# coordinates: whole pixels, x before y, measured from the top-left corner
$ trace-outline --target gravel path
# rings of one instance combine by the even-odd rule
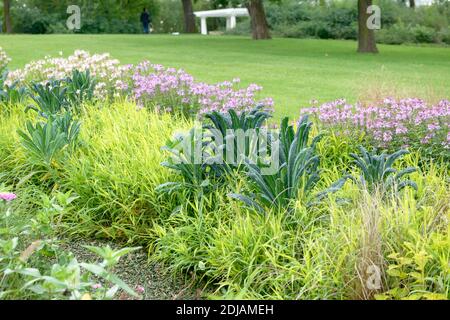
[[[147,255],[144,250],[138,250],[122,257],[119,263],[114,269],[114,273],[127,283],[132,288],[139,286],[144,287],[143,300],[163,300],[184,299],[188,300],[200,298],[200,292],[193,289],[182,279],[174,279],[174,277],[164,272],[162,266],[158,264],[148,262]],[[62,245],[64,249],[72,252],[80,262],[93,262],[98,261],[102,259],[85,248],[82,245],[105,246],[109,244],[112,248],[121,248],[115,244],[110,242],[94,241],[74,241],[68,242]],[[126,294],[121,294],[117,299],[130,299]]]

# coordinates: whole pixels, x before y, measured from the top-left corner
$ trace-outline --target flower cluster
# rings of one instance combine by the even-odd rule
[[[140,106],[151,106],[158,110],[168,112],[185,114],[191,116],[197,114],[202,115],[213,110],[225,112],[231,108],[239,112],[252,109],[257,105],[263,105],[270,111],[274,105],[271,98],[257,100],[257,95],[263,88],[253,83],[245,88],[238,88],[240,80],[236,79],[212,85],[195,81],[193,77],[184,71],[166,67],[145,61],[136,66],[130,65],[121,65],[118,59],[112,59],[108,53],[90,55],[87,51],[77,50],[67,58],[61,57],[45,57],[44,59],[31,62],[23,68],[10,72],[7,79],[6,84],[11,84],[17,81],[19,85],[28,85],[32,82],[39,82],[44,84],[50,80],[60,80],[71,76],[73,70],[77,69],[82,72],[88,69],[97,82],[95,87],[94,96],[99,99],[126,96],[132,96]]]
[[[45,83],[52,79],[60,80],[71,76],[73,70],[76,69],[82,72],[88,69],[93,77],[95,76],[97,83],[95,93],[97,98],[105,98],[105,95],[114,93],[116,88],[116,82],[127,76],[127,72],[131,69],[131,66],[125,65],[120,65],[119,60],[111,58],[108,53],[90,55],[89,51],[77,50],[73,54],[66,58],[62,57],[45,57],[44,59],[30,62],[22,69],[18,69],[9,73],[6,84],[10,84],[17,81],[23,86],[32,82],[36,82]]]
[[[3,201],[9,202],[17,198],[16,194],[12,193],[4,192],[0,192],[0,200],[5,200]]]
[[[257,93],[263,88],[255,84],[251,84],[246,88],[237,88],[241,80],[237,79],[212,85],[201,82],[196,82],[192,76],[183,70],[177,70],[173,68],[166,68],[157,64],[152,64],[147,61],[138,65],[135,70],[132,80],[133,92],[135,100],[142,106],[148,106],[149,104],[157,108],[165,111],[186,114],[197,114],[201,117],[204,114],[213,111],[225,112],[230,109],[234,109],[239,113],[253,108],[257,105],[263,105],[268,109],[273,108],[273,101],[269,98],[262,100],[256,100]]]
[[[8,64],[11,60],[7,55],[5,51],[4,51],[2,47],[0,47],[0,73],[3,72],[4,68],[5,70]]]
[[[411,98],[398,100],[391,98],[386,98],[380,104],[365,106],[359,104],[353,105],[349,104],[343,99],[304,109],[300,112],[315,115],[321,123],[339,133],[348,135],[354,133],[359,134],[363,132],[379,147],[385,148],[412,147],[446,150],[450,150],[450,101],[442,100],[436,104],[431,105],[420,99]]]

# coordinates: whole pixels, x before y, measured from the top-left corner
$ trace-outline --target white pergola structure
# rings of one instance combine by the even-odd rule
[[[226,18],[226,29],[232,29],[236,27],[236,17],[249,16],[248,10],[245,8],[228,8],[230,9],[209,10],[205,11],[200,11],[194,12],[195,16],[201,19],[201,34],[206,35],[208,34],[206,19],[209,17],[221,17]]]

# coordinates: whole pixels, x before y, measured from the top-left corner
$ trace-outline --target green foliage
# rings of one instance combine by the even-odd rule
[[[403,243],[400,248],[400,252],[394,252],[388,255],[389,265],[387,271],[388,282],[391,289],[375,296],[376,299],[383,300],[387,299],[400,300],[417,300],[421,299],[432,300],[445,300],[450,298],[450,271],[448,266],[445,261],[449,261],[448,242],[448,235],[438,233],[432,234],[430,238],[424,241],[419,233],[414,230],[409,230],[410,240]]]
[[[15,212],[9,204],[0,199],[0,299],[77,299],[113,299],[120,288],[132,297],[139,297],[131,288],[112,272],[114,267],[122,256],[139,248],[125,248],[118,250],[113,250],[108,246],[103,248],[97,247],[87,248],[105,260],[99,263],[79,263],[72,253],[62,250],[58,241],[53,238],[60,219],[55,219],[58,215],[62,215],[66,210],[66,206],[76,199],[69,193],[57,195],[51,199],[44,197],[42,204],[43,210],[39,212],[39,216],[30,220],[26,220]],[[95,287],[95,280],[100,278],[107,286],[98,288]]]
[[[185,190],[189,192],[201,191],[205,192],[212,187],[208,177],[213,169],[200,159],[196,159],[196,155],[201,155],[203,158],[203,148],[202,133],[192,128],[187,135],[178,136],[177,138],[168,142],[162,149],[168,152],[171,156],[169,159],[161,163],[161,165],[178,173],[181,177],[183,181],[173,182],[166,182],[157,187],[157,191],[171,193],[177,191],[181,192]]]
[[[82,13],[82,22],[81,29],[74,32],[81,33],[140,33],[141,29],[139,15],[144,7],[148,8],[150,12],[154,15],[158,14],[159,4],[154,0],[117,1],[113,0],[103,0],[94,2],[86,0],[76,2]],[[33,0],[23,0],[16,4],[13,2],[11,8],[11,14],[14,33],[21,33],[43,34],[54,33],[73,33],[65,25],[68,16],[66,12],[68,6],[75,4],[67,0],[57,1]]]
[[[276,173],[271,175],[263,174],[260,165],[247,162],[248,176],[256,190],[256,194],[250,196],[246,196],[241,194],[230,194],[231,197],[238,199],[244,202],[249,206],[253,207],[260,212],[264,212],[264,208],[269,208],[274,207],[278,210],[284,210],[291,211],[296,200],[301,200],[309,202],[313,200],[319,200],[329,193],[339,190],[345,182],[346,178],[340,179],[329,188],[322,191],[313,197],[313,191],[318,181],[320,180],[319,157],[316,153],[316,145],[321,138],[321,135],[314,137],[309,145],[310,134],[312,125],[307,116],[300,120],[296,132],[293,126],[288,124],[288,118],[284,118],[281,124],[279,136],[280,146],[279,156],[280,160],[279,167]]]
[[[29,109],[35,110],[39,114],[44,117],[48,117],[69,109],[66,92],[67,88],[63,86],[62,81],[58,80],[50,80],[46,84],[36,83],[32,83],[31,97],[35,103],[35,105],[31,105],[27,107],[27,111]]]
[[[5,106],[18,104],[24,101],[29,91],[24,87],[19,86],[17,81],[9,85],[5,84],[8,75],[8,71],[4,71],[0,76],[0,104]]]
[[[161,33],[165,33],[180,32],[184,31],[184,18],[182,4],[181,0],[158,0],[158,10],[156,14],[152,14],[153,17],[152,26],[155,32]]]
[[[62,115],[52,115],[45,122],[39,122],[34,125],[31,121],[27,121],[26,126],[26,131],[19,130],[18,132],[22,140],[22,144],[23,146],[30,156],[30,159],[33,164],[42,165],[49,167],[52,165],[52,161],[59,155],[64,148],[68,147],[72,150],[76,145],[81,125],[77,120],[73,120],[69,112]]]
[[[250,156],[253,144],[252,137],[246,135],[246,130],[259,130],[272,115],[261,106],[249,111],[242,112],[239,116],[233,108],[224,113],[214,111],[206,114],[202,130],[191,129],[188,134],[179,136],[167,143],[163,150],[167,151],[172,156],[161,165],[180,173],[182,182],[167,182],[158,187],[158,191],[170,193],[184,189],[195,191],[209,192],[214,189],[214,186],[224,181],[224,176],[229,175],[236,171],[242,170],[243,163],[237,161]],[[232,151],[234,156],[233,163],[229,162],[226,155]],[[245,139],[243,146],[238,146],[238,141],[241,137]],[[231,144],[234,150],[229,150]],[[238,132],[243,133],[240,137]],[[196,159],[199,155],[201,159]]]
[[[285,0],[281,3],[266,2],[266,14],[269,25],[276,35],[292,38],[348,39],[357,39],[357,7],[354,0],[342,1],[333,1],[323,5],[319,5],[315,2],[309,1]],[[389,0],[380,0],[373,3],[381,7],[382,13],[381,18],[381,30],[376,31],[376,38],[378,42],[392,44],[415,43],[448,43],[446,34],[450,31],[450,8],[444,4],[436,4],[429,6],[421,6],[412,10],[401,3]],[[241,21],[235,30],[231,30],[231,34],[249,34],[248,21]]]
[[[72,73],[72,77],[66,79],[67,97],[68,100],[71,105],[72,110],[80,114],[81,105],[85,102],[92,102],[94,96],[94,92],[96,84],[96,80],[95,77],[92,77],[89,70],[82,72],[78,70],[74,69]]]
[[[80,197],[77,201],[79,210],[65,216],[64,220],[72,233],[101,238],[123,239],[142,244],[151,236],[148,231],[151,225],[162,216],[169,214],[177,205],[173,197],[156,192],[156,187],[168,181],[174,181],[173,173],[160,165],[165,159],[165,155],[161,152],[161,148],[174,131],[193,126],[184,120],[175,121],[168,115],[160,115],[144,109],[138,111],[133,103],[117,103],[104,108],[88,105],[82,119],[84,125],[79,137],[84,143],[76,152],[69,153],[59,169],[60,173],[59,184],[66,190],[72,190]]]
[[[227,174],[233,171],[242,171],[243,159],[250,157],[256,152],[256,141],[254,141],[257,135],[259,135],[261,128],[267,124],[267,120],[273,115],[262,106],[259,106],[249,111],[245,111],[238,115],[235,110],[231,109],[224,113],[214,111],[205,115],[205,119],[210,121],[211,124],[205,123],[203,128],[210,132],[210,138],[207,142],[207,146],[218,152],[216,160],[219,160],[219,165],[212,165],[213,169],[217,175]],[[233,159],[229,159],[228,154],[233,154]],[[218,134],[221,139],[216,139]],[[234,148],[231,151],[230,147]]]
[[[418,170],[412,166],[399,171],[393,167],[395,161],[399,159],[410,152],[404,150],[400,150],[390,155],[385,153],[378,155],[375,152],[369,153],[364,147],[360,146],[361,156],[351,153],[350,156],[354,159],[353,163],[362,171],[359,179],[359,183],[370,191],[378,190],[382,192],[389,191],[399,191],[407,186],[409,186],[417,190],[417,185],[414,181],[403,179],[408,175]]]
[[[242,112],[239,116],[234,109],[230,109],[225,113],[223,113],[216,111],[211,112],[205,115],[205,119],[209,119],[212,124],[210,125],[206,124],[203,128],[210,129],[215,129],[220,131],[223,137],[226,137],[228,133],[227,130],[243,130],[256,129],[261,128],[266,121],[273,115],[264,109],[264,106],[259,106],[247,112]]]
[[[315,129],[303,121],[296,126],[283,123],[280,136],[280,151],[287,164],[294,164],[291,171],[283,169],[294,178],[305,162],[299,160],[297,169],[293,160],[300,154],[311,157],[320,156],[319,180],[308,196],[301,195],[307,179],[318,172],[313,170],[303,174],[304,180],[297,184],[299,197],[277,209],[280,214],[259,214],[242,206],[240,202],[230,201],[226,194],[263,193],[252,182],[253,189],[237,174],[219,184],[211,179],[194,193],[199,197],[188,197],[184,187],[177,196],[155,192],[156,187],[168,181],[184,180],[159,164],[166,158],[161,148],[175,130],[192,128],[192,122],[184,119],[175,119],[169,115],[153,113],[145,109],[137,110],[135,104],[123,102],[104,108],[88,105],[80,117],[83,122],[83,131],[79,133],[84,145],[75,152],[67,153],[53,187],[65,193],[41,197],[37,190],[48,189],[41,179],[29,175],[29,155],[19,147],[16,128],[22,126],[28,116],[21,107],[11,109],[11,113],[0,115],[0,175],[19,195],[10,208],[11,218],[0,227],[0,236],[8,253],[15,246],[14,260],[37,239],[44,239],[30,248],[33,252],[21,270],[14,262],[9,269],[18,271],[8,274],[0,284],[0,289],[11,288],[1,298],[55,299],[84,298],[98,299],[111,297],[120,282],[104,272],[125,251],[115,254],[108,248],[92,250],[102,255],[102,260],[93,267],[89,262],[74,261],[73,257],[54,250],[54,242],[47,243],[45,239],[53,239],[52,230],[62,230],[57,236],[80,235],[126,240],[148,246],[153,260],[162,261],[175,276],[193,275],[196,287],[203,289],[204,298],[270,299],[355,299],[354,284],[360,275],[354,268],[360,263],[361,243],[367,236],[366,216],[377,218],[373,230],[380,248],[381,270],[383,274],[382,289],[376,297],[389,299],[418,298],[424,299],[448,297],[448,249],[448,171],[443,163],[421,163],[419,170],[410,174],[417,185],[417,192],[409,189],[383,197],[360,190],[360,185],[347,183],[339,190],[339,196],[348,199],[346,203],[339,202],[334,194],[313,207],[305,206],[303,202],[315,201],[322,188],[341,178],[342,172],[352,170],[350,153],[358,142],[344,135],[327,137],[314,145],[314,153],[302,153],[304,149],[311,148]],[[417,167],[422,158],[418,151],[401,159],[405,167]],[[107,280],[108,286],[94,290],[82,283],[93,283],[91,275]],[[31,285],[25,290],[15,290],[36,279],[35,286]],[[21,232],[21,222],[31,226],[25,234]],[[260,195],[253,199],[261,206]],[[69,296],[59,294],[64,288]],[[30,239],[21,239],[31,233]]]
[[[448,215],[446,173],[444,168],[429,164],[424,174],[415,173],[419,190],[416,194],[408,190],[394,197],[382,198],[360,190],[353,184],[345,184],[340,193],[351,201],[345,204],[340,204],[330,197],[329,201],[323,201],[320,207],[295,206],[290,215],[260,215],[237,204],[230,204],[219,189],[214,193],[215,205],[202,215],[197,210],[194,215],[186,209],[193,205],[188,201],[180,210],[152,228],[156,238],[155,252],[152,258],[164,262],[174,274],[196,274],[197,285],[205,288],[205,297],[222,299],[356,299],[355,284],[360,282],[360,275],[355,268],[361,261],[360,252],[381,245],[380,258],[383,263],[379,265],[382,273],[382,289],[376,297],[396,299],[403,297],[436,298],[442,299],[448,297],[448,258],[449,248],[447,219]],[[416,266],[413,261],[407,266],[409,275],[399,280],[390,269],[396,269],[397,264],[389,253],[399,251],[399,257],[412,256],[422,250],[429,256],[423,273],[414,274]],[[324,179],[334,181],[342,174],[329,162],[322,175]],[[360,247],[370,231],[376,235],[377,243],[367,242],[371,248]],[[404,160],[411,165],[419,155],[415,153]],[[425,279],[425,286],[415,283],[415,276]],[[366,217],[373,219],[377,222],[367,227]],[[238,180],[232,188],[242,188]],[[402,292],[402,296],[389,294],[392,288],[392,293]],[[414,246],[413,252],[409,253],[408,246]],[[368,206],[366,194],[373,204]],[[337,141],[326,141],[330,144]],[[346,138],[340,137],[339,142]]]

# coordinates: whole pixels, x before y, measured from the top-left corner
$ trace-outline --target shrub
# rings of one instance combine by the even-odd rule
[[[438,36],[442,42],[447,43],[445,44],[450,44],[450,28],[445,28],[447,29],[443,29],[439,32]]]
[[[336,1],[321,5],[306,1],[284,0],[282,4],[275,2],[267,2],[266,7],[266,13],[269,25],[274,34],[285,37],[298,38],[349,39],[357,39],[357,7],[353,1]],[[436,43],[445,42],[446,36],[442,37],[441,30],[448,30],[450,14],[449,7],[444,4],[435,4],[428,6],[420,6],[411,11],[402,1],[380,0],[376,2],[383,13],[381,17],[381,30],[376,31],[376,42],[392,44],[415,43]],[[249,35],[249,21],[238,22],[237,28],[226,33]]]
[[[432,28],[424,26],[417,26],[411,29],[411,31],[415,37],[415,41],[419,43],[430,43],[437,42],[437,35],[436,31]]]
[[[415,41],[415,37],[410,28],[409,28],[402,23],[398,23],[388,27],[384,27],[380,30],[375,33],[377,41],[381,43],[392,44],[396,44],[411,43]]]
[[[397,250],[387,255],[389,263],[387,270],[388,283],[390,289],[375,296],[376,299],[381,300],[391,299],[394,300],[407,299],[416,300],[420,299],[433,300],[445,300],[449,299],[450,294],[448,290],[450,286],[449,279],[449,273],[444,261],[448,260],[448,239],[444,234],[438,233],[434,233],[430,235],[429,239],[424,239],[417,230],[409,229],[411,239],[401,244]]]

